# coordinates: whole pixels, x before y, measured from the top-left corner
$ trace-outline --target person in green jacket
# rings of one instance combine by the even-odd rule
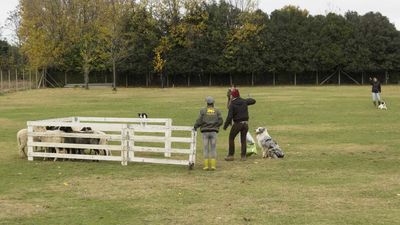
[[[199,116],[195,123],[194,128],[196,131],[199,127],[203,137],[204,152],[203,150],[204,156],[204,170],[210,170],[208,169],[215,170],[216,168],[216,157],[217,155],[216,150],[216,146],[217,134],[221,125],[223,124],[222,116],[219,110],[214,107],[214,99],[210,96],[206,98],[207,107],[200,110]]]

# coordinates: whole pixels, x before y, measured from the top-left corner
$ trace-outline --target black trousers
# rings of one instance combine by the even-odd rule
[[[247,149],[247,145],[246,136],[249,128],[248,127],[248,123],[246,122],[242,122],[240,123],[234,123],[230,131],[229,138],[229,151],[228,155],[231,156],[233,156],[235,152],[235,143],[234,141],[238,133],[240,132],[241,148],[241,157],[246,156]]]

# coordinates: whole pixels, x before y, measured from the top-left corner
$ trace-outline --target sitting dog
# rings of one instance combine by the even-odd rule
[[[384,110],[387,110],[387,107],[385,102],[383,101],[379,104],[378,109]]]
[[[262,157],[265,158],[270,158],[274,159],[278,158],[282,158],[284,157],[284,153],[281,149],[277,142],[273,140],[271,136],[269,134],[266,128],[262,127],[260,127],[256,129],[256,138],[258,142],[258,144],[262,150],[263,152]]]

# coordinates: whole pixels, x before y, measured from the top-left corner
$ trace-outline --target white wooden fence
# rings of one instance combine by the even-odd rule
[[[28,130],[28,161],[38,157],[44,158],[65,159],[100,160],[101,161],[120,161],[122,165],[126,165],[130,162],[141,162],[167,164],[188,165],[191,169],[195,163],[196,149],[196,138],[197,134],[191,127],[183,126],[172,126],[172,119],[134,118],[110,118],[88,117],[68,117],[66,118],[61,118],[27,122]],[[51,137],[60,139],[71,138],[89,138],[107,140],[106,144],[86,144],[66,143],[51,141]],[[100,132],[75,132],[71,133],[63,132],[55,132],[42,130],[45,126],[60,127],[75,127],[79,129],[85,127],[89,127],[94,131],[102,131]],[[67,149],[86,149],[86,154],[68,154],[62,150],[58,153],[43,151],[50,148]],[[109,154],[99,155],[87,154],[87,150],[102,150]],[[44,138],[47,142],[43,143]]]

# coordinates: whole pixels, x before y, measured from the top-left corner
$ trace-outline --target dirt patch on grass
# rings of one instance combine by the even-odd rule
[[[119,178],[99,176],[93,176],[85,178],[78,177],[74,177],[57,184],[52,184],[49,189],[56,192],[69,192],[83,198],[104,199],[123,199],[128,197],[132,199],[139,198],[154,198],[169,190],[176,190],[184,188],[189,180],[186,178],[158,177],[154,178]]]
[[[0,122],[1,126],[6,127],[11,127],[15,126],[16,122],[12,120],[4,118],[0,118]]]
[[[0,199],[0,219],[19,217],[28,217],[41,212],[45,211],[44,207],[40,205],[36,204],[29,203],[23,202],[16,200],[8,200]]]

